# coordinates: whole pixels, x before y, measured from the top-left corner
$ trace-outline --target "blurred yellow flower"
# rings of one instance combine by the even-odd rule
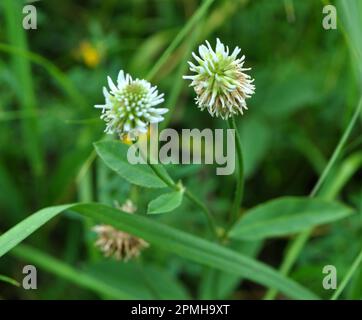
[[[81,59],[82,59],[85,64],[86,65],[91,68],[95,67],[100,63],[101,59],[101,53],[99,49],[88,41],[82,41],[76,51],[76,55]]]

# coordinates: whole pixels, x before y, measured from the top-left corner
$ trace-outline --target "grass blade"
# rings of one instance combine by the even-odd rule
[[[159,70],[171,54],[175,49],[192,29],[201,18],[206,14],[208,9],[215,0],[205,0],[203,3],[194,14],[188,21],[185,26],[184,26],[158,60],[152,69],[151,69],[146,78],[150,80],[154,77]]]
[[[0,282],[4,282],[12,285],[18,287],[20,286],[19,282],[14,279],[11,278],[3,275],[0,275]]]
[[[37,105],[31,72],[31,67],[27,59],[17,56],[13,56],[12,61],[13,69],[19,84],[17,91],[18,98],[23,112],[31,116],[22,119],[22,130],[24,147],[32,169],[35,176],[41,176],[44,169],[43,153],[39,137],[38,123],[36,115],[36,105]],[[8,39],[14,46],[23,50],[27,50],[27,42],[25,34],[25,31],[22,26],[22,19],[20,2],[11,0],[3,0],[2,3],[4,10],[6,21]]]
[[[361,251],[357,257],[348,271],[342,282],[338,287],[338,288],[335,292],[331,298],[331,300],[337,300],[340,295],[352,277],[361,263],[362,261],[362,249]]]

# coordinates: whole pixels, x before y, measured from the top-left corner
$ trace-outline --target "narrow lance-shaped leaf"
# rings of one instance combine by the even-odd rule
[[[316,199],[297,197],[285,197],[266,202],[251,209],[235,224],[228,235],[233,239],[252,240],[257,240],[275,236],[283,236],[292,234],[318,225],[332,222],[345,217],[352,213],[351,209],[339,203]]]

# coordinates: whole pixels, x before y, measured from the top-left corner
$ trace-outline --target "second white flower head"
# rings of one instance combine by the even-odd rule
[[[192,53],[198,65],[188,61],[190,67],[190,71],[195,72],[195,75],[187,76],[182,77],[185,79],[192,80],[191,84],[194,88],[197,95],[196,102],[201,110],[207,109],[212,116],[219,116],[224,119],[236,114],[243,114],[243,109],[247,109],[245,99],[251,97],[255,90],[251,77],[243,72],[251,69],[243,67],[245,56],[238,58],[237,57],[241,50],[237,46],[230,55],[228,46],[224,46],[218,38],[215,51],[211,48],[210,43],[206,41],[207,46],[203,45],[199,46],[199,53],[200,57]]]
[[[122,138],[128,134],[132,138],[136,137],[141,133],[146,133],[150,123],[157,123],[165,119],[161,116],[169,110],[166,108],[157,108],[155,107],[164,101],[163,94],[159,94],[156,86],[152,87],[149,81],[137,79],[133,80],[129,74],[125,74],[122,69],[118,75],[116,86],[110,77],[108,77],[109,92],[104,86],[103,91],[105,98],[105,105],[95,105],[96,108],[102,109],[102,113],[101,117],[106,123],[106,127],[105,132],[109,134],[117,134]]]

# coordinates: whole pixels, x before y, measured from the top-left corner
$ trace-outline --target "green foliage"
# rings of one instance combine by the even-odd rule
[[[168,186],[145,164],[130,164],[127,158],[127,153],[129,149],[129,145],[122,144],[121,142],[113,141],[103,141],[95,144],[95,147],[98,154],[109,168],[113,170],[122,177],[127,180],[131,183],[141,186],[151,188],[162,188]]]
[[[147,213],[150,214],[157,214],[164,213],[172,211],[181,205],[183,196],[183,192],[182,190],[180,191],[176,191],[164,194],[151,201],[148,206],[148,210]]]
[[[95,299],[238,299],[285,298],[362,299],[361,244],[362,221],[361,156],[362,4],[361,0],[336,0],[338,30],[322,29],[323,7],[328,1],[213,0],[163,1],[92,1],[81,7],[75,2],[35,1],[38,15],[38,30],[22,29],[22,1],[2,0],[0,6],[0,231],[0,299]],[[106,85],[106,76],[115,77],[121,68],[136,78],[146,78],[165,95],[164,107],[170,108],[161,126],[173,128],[180,132],[183,128],[226,128],[226,123],[197,109],[194,101],[195,95],[182,78],[198,45],[207,39],[214,46],[216,36],[232,48],[238,45],[246,57],[246,65],[255,81],[256,93],[248,102],[248,110],[235,121],[240,133],[244,167],[237,175],[216,177],[213,166],[197,165],[131,165],[126,157],[129,145],[105,137],[99,111],[92,106],[103,102],[102,87]],[[147,241],[150,245],[139,258],[127,263],[103,257],[94,245],[97,236],[91,229],[97,223],[108,224]],[[18,288],[22,266],[30,263],[40,269],[42,284],[35,293]],[[322,287],[322,269],[327,263],[337,266],[339,289],[333,295]],[[244,171],[245,183],[242,202],[233,200],[240,172]],[[116,209],[130,199],[138,209],[132,215]],[[76,11],[79,23],[70,24]],[[60,212],[65,212],[66,220],[57,217]],[[267,265],[280,266],[278,272]],[[238,218],[232,225],[230,217]]]
[[[229,234],[231,238],[247,240],[260,240],[271,237],[290,235],[319,225],[332,222],[346,217],[352,213],[352,209],[337,203],[329,202],[316,199],[288,197],[275,199],[251,209],[234,225]]]

